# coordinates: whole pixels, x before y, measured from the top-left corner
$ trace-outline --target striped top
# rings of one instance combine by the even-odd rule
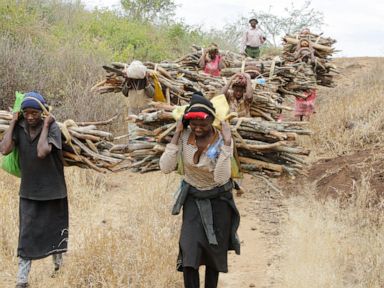
[[[233,142],[230,146],[222,145],[220,148],[220,152],[217,158],[213,159],[208,158],[206,152],[209,147],[201,154],[198,164],[194,163],[193,158],[198,149],[196,145],[190,141],[191,129],[186,129],[180,136],[179,144],[175,145],[171,143],[167,144],[165,151],[160,159],[160,165],[161,171],[167,174],[173,171],[177,168],[177,159],[180,147],[182,150],[182,154],[184,166],[184,180],[191,185],[200,190],[208,190],[223,185],[228,182],[231,176],[231,158],[233,154]]]

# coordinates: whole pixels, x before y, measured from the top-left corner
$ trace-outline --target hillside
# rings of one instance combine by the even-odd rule
[[[245,177],[243,184],[247,191],[241,198],[236,198],[242,218],[239,234],[242,241],[242,255],[230,255],[230,272],[220,277],[220,287],[380,287],[384,285],[382,249],[384,245],[382,195],[384,189],[382,160],[383,112],[383,59],[377,58],[336,59],[341,71],[337,88],[320,89],[316,115],[311,120],[311,127],[315,133],[312,138],[303,139],[303,143],[311,148],[313,152],[306,176],[269,182],[259,177]],[[169,212],[173,193],[179,182],[177,175],[163,175],[159,172],[144,174],[134,174],[130,172],[103,175],[75,168],[66,169],[69,189],[70,207],[70,249],[65,258],[65,266],[56,278],[51,278],[51,259],[44,259],[33,264],[30,283],[32,287],[182,287],[182,275],[175,271],[180,217],[171,216]],[[16,250],[17,242],[17,194],[18,184],[16,180],[0,171],[0,287],[13,287],[17,268]]]

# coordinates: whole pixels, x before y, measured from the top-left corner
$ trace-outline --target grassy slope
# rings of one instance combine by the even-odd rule
[[[177,250],[177,238],[180,219],[169,215],[172,193],[177,185],[177,177],[155,173],[140,175],[126,172],[114,175],[100,175],[93,172],[68,168],[67,172],[70,200],[71,227],[70,251],[65,259],[67,266],[55,279],[49,278],[52,267],[49,258],[34,263],[31,275],[32,287],[128,287],[182,287],[180,274],[173,272]],[[277,264],[268,263],[271,269],[264,277],[274,279],[274,284],[267,278],[267,287],[381,287],[384,283],[382,272],[384,265],[382,251],[384,244],[382,201],[371,187],[369,181],[376,168],[368,164],[359,178],[348,180],[353,193],[342,201],[328,199],[316,200],[317,189],[313,178],[301,184],[300,190],[276,203],[268,201],[267,211],[256,211],[254,206],[259,200],[253,200],[267,190],[251,188],[261,184],[258,179],[248,184],[251,202],[240,201],[240,208],[248,213],[247,219],[262,219],[254,224],[257,230],[270,230],[268,222],[261,221],[266,212],[284,207],[285,218],[272,221],[278,224],[278,235],[272,232],[265,240],[265,246],[279,238],[278,246],[268,252]],[[306,143],[315,150],[314,164],[319,157],[358,153],[359,149],[382,146],[380,139],[383,127],[377,126],[377,119],[381,119],[382,74],[380,64],[384,59],[347,59],[342,61],[344,77],[337,89],[321,91],[317,115],[311,124],[316,133],[315,139]],[[13,287],[17,264],[15,255],[17,242],[17,181],[0,171],[0,287]],[[247,263],[239,263],[243,260],[231,260],[231,270],[234,275],[241,270],[242,265],[259,269],[248,273],[262,275],[265,268],[255,265],[260,262],[255,256],[254,260],[245,257]],[[223,278],[223,285],[248,279],[245,273],[237,277]],[[250,222],[241,228],[240,235],[247,236]],[[352,62],[364,66],[356,68],[347,68]],[[351,120],[356,126],[344,127]],[[277,197],[270,191],[271,200]],[[245,245],[249,247],[253,243],[245,241]],[[323,121],[325,116],[332,121]]]

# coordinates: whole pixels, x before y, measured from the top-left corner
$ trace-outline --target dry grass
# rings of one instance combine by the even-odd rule
[[[100,67],[108,61],[102,57],[78,48],[75,41],[61,45],[59,49],[47,51],[37,46],[29,39],[17,41],[6,35],[0,35],[0,65],[5,68],[0,71],[0,90],[1,94],[0,103],[0,109],[6,109],[13,106],[15,91],[25,92],[32,91],[38,91],[46,98],[49,104],[53,109],[53,113],[58,120],[63,121],[67,119],[79,121],[106,120],[119,113],[124,114],[126,109],[124,104],[122,95],[100,95],[90,92],[92,86],[101,80],[105,73]],[[115,124],[122,125],[121,122]]]
[[[111,181],[110,177],[74,168],[66,171],[67,182],[69,190],[70,208],[70,247],[65,259],[64,269],[55,279],[49,278],[52,270],[51,258],[33,262],[30,283],[33,287],[155,287],[180,287],[180,274],[174,272],[177,254],[177,237],[179,229],[179,218],[171,216],[169,211],[172,195],[166,192],[177,184],[176,177],[152,177],[156,182],[145,182],[146,177],[132,177],[127,173],[120,174],[117,180]],[[14,286],[17,267],[16,255],[18,228],[18,183],[0,171],[1,179],[0,209],[1,213],[0,222],[0,287],[10,287]]]
[[[360,73],[353,75],[348,74],[348,64],[358,61],[355,59],[344,59],[344,64],[347,68],[343,73],[338,85],[335,89],[321,89],[319,92],[320,98],[317,107],[317,113],[311,120],[311,128],[314,132],[314,136],[310,139],[314,158],[321,156],[334,156],[349,153],[355,150],[379,145],[383,142],[384,136],[384,103],[383,99],[384,87],[384,58],[379,58],[375,59],[371,59],[370,63],[358,70]]]
[[[298,196],[286,200],[289,218],[282,231],[282,246],[283,256],[281,266],[282,282],[278,287],[320,287],[365,287],[384,287],[384,277],[382,273],[384,266],[384,220],[382,191],[375,191],[370,185],[374,173],[381,173],[382,167],[372,167],[378,162],[373,159],[370,166],[366,163],[363,167],[361,179],[356,179],[347,199],[339,199],[319,201],[315,198],[316,190],[313,184],[307,184]],[[383,148],[383,137],[384,103],[382,99],[384,88],[384,59],[371,59],[369,67],[362,69],[348,81],[342,81],[338,88],[321,92],[318,113],[311,124],[315,134],[309,143],[314,151],[313,160],[321,156],[330,157],[355,152],[360,149],[367,149],[375,147]],[[346,59],[344,63],[355,62],[357,59]],[[365,64],[370,59],[360,59]],[[317,179],[307,179],[312,182]],[[372,155],[373,158],[380,155]]]
[[[31,283],[35,288],[52,287],[182,287],[181,275],[174,270],[177,251],[177,238],[179,230],[179,218],[170,216],[169,210],[172,197],[169,192],[177,186],[177,177],[154,173],[143,175],[124,173],[113,175],[102,175],[89,171],[72,168],[66,170],[70,201],[70,250],[65,259],[65,267],[55,280],[49,277],[52,267],[50,258],[34,262],[31,274]],[[286,200],[288,219],[281,228],[282,252],[278,273],[281,283],[275,283],[277,287],[319,287],[384,287],[384,258],[382,254],[384,246],[384,228],[383,201],[368,183],[374,172],[380,172],[365,167],[361,179],[357,179],[347,203],[336,200],[318,201],[315,197],[315,188],[311,185],[303,186],[301,193]],[[323,91],[319,102],[317,114],[312,120],[311,126],[316,135],[307,143],[312,148],[314,161],[320,157],[351,153],[358,149],[382,146],[384,113],[382,97],[384,72],[383,59],[377,59],[376,64],[350,82],[343,81],[339,88]],[[10,287],[14,285],[17,266],[16,252],[18,229],[18,181],[0,171],[0,287]]]
[[[341,209],[337,200],[321,203],[315,200],[311,190],[305,191],[308,195],[290,199],[287,204],[288,208],[289,220],[283,231],[282,239],[284,239],[283,247],[284,259],[281,271],[283,278],[282,287],[314,287],[318,288],[331,287],[350,287],[373,288],[384,287],[384,276],[382,272],[384,268],[384,258],[382,254],[384,247],[384,214],[382,210],[383,200],[375,201],[376,205],[372,205],[374,194],[369,186],[368,176],[364,176],[354,189],[354,197],[350,201],[350,205]]]

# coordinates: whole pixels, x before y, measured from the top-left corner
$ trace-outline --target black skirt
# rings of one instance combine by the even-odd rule
[[[25,259],[40,259],[48,256],[54,254],[62,253],[67,251],[68,239],[68,206],[67,197],[60,199],[44,201],[39,201],[20,198],[19,213],[19,231],[18,256]]]
[[[198,208],[193,197],[188,195],[183,207],[183,219],[179,244],[180,248],[177,269],[181,272],[183,267],[191,267],[197,270],[200,265],[205,265],[219,272],[228,272],[227,255],[229,249],[231,237],[232,216],[233,210],[227,202],[219,198],[211,199],[213,217],[214,229],[218,245],[210,245],[206,235]]]

